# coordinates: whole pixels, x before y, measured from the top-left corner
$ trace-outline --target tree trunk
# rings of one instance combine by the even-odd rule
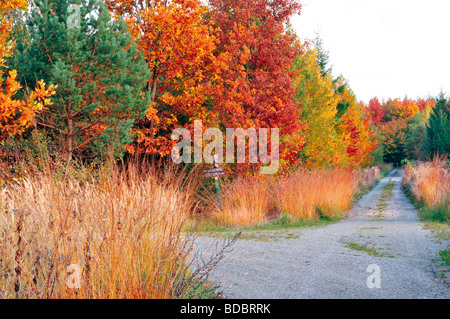
[[[69,102],[67,113],[67,124],[68,126],[67,131],[66,148],[67,152],[66,169],[66,173],[67,173],[73,154],[73,116],[70,103]]]

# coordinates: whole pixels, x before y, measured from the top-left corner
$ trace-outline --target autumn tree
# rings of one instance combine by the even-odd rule
[[[384,105],[382,105],[379,101],[377,97],[375,97],[369,101],[368,108],[368,110],[373,122],[375,125],[379,125],[380,123],[383,119],[385,114]]]
[[[406,141],[407,121],[403,119],[398,119],[400,120],[395,120],[384,123],[380,126],[380,130],[382,134],[383,138],[384,154],[384,161],[386,162],[399,164],[402,160],[406,158]]]
[[[340,120],[341,129],[339,134],[346,144],[347,160],[347,164],[355,168],[362,166],[367,166],[374,163],[374,152],[378,147],[379,143],[377,137],[377,133],[372,124],[371,118],[364,105],[356,102],[356,97],[355,100],[350,104]]]
[[[424,99],[419,99],[416,104],[418,107],[420,112],[426,109],[430,109],[434,108],[435,104],[435,101],[433,99],[429,98],[429,99],[425,101]]]
[[[131,129],[136,119],[143,118],[148,105],[142,92],[148,73],[147,67],[139,54],[125,25],[121,19],[112,20],[103,2],[94,0],[74,2],[56,0],[47,0],[37,3],[28,19],[27,24],[32,40],[30,44],[22,47],[15,60],[21,82],[33,85],[35,78],[42,77],[48,82],[58,86],[51,106],[44,108],[37,118],[38,127],[47,130],[65,153],[69,162],[73,155],[87,156],[103,154],[108,150],[119,156],[124,150],[124,146],[132,142]],[[78,10],[69,10],[70,5],[76,5]]]
[[[46,87],[45,83],[41,80],[36,82],[36,88],[32,91],[24,91],[23,88],[17,80],[17,70],[4,71],[6,67],[4,63],[6,59],[11,56],[15,43],[9,39],[11,31],[11,19],[12,11],[20,9],[26,9],[27,4],[26,0],[11,0],[0,4],[0,141],[12,135],[23,133],[34,121],[35,116],[37,112],[41,111],[44,106],[51,104],[49,98],[54,92],[54,86]],[[21,95],[20,99],[16,95]]]
[[[333,81],[329,73],[322,77],[321,69],[317,62],[317,51],[313,50],[309,50],[304,54],[298,56],[294,64],[294,68],[296,76],[294,79],[294,87],[296,91],[295,99],[300,117],[306,125],[306,143],[301,153],[302,160],[307,166],[318,167],[322,167],[343,162],[345,156],[345,148],[336,130],[336,124],[335,117],[337,113],[337,105],[341,97],[335,94]]]
[[[149,100],[147,107],[146,117],[137,123],[135,144],[129,147],[129,152],[134,152],[154,154],[165,156],[169,154],[172,147],[171,134],[175,127],[182,126],[192,129],[194,119],[202,120],[205,127],[217,125],[217,117],[210,98],[212,84],[218,77],[218,71],[225,65],[213,55],[217,43],[212,36],[211,26],[204,19],[208,8],[198,0],[178,0],[168,1],[156,0],[152,1],[144,0],[106,0],[110,11],[117,15],[123,15],[131,32],[136,40],[138,48],[142,53],[150,71],[145,90]]]
[[[409,99],[405,99],[402,101],[397,98],[395,99],[390,99],[385,103],[384,108],[384,115],[383,119],[386,123],[388,121],[399,120],[411,120],[419,110],[419,108],[415,102],[415,101]]]
[[[429,120],[431,109],[429,110],[425,108],[418,112],[412,120],[408,124],[406,135],[406,139],[405,146],[407,158],[411,160],[425,159],[423,155],[423,148],[427,133],[427,124]]]
[[[399,162],[404,158],[415,159],[425,159],[424,145],[427,134],[427,128],[428,122],[435,103],[433,99],[423,99],[413,100],[406,98],[402,100],[397,98],[395,99],[388,99],[385,103],[381,104],[376,97],[369,102],[367,109],[374,123],[380,130],[383,138],[381,147],[384,149],[384,156],[385,160]]]
[[[302,52],[302,48],[295,34],[288,27],[291,17],[300,13],[301,6],[297,0],[279,0],[271,1],[259,0],[251,2],[244,0],[209,0],[211,22],[216,26],[214,35],[219,39],[215,55],[226,62],[218,79],[212,95],[215,107],[220,117],[220,121],[224,127],[252,127],[279,128],[281,138],[280,153],[290,157],[289,162],[296,162],[298,153],[302,146],[303,135],[295,103],[293,99],[295,93],[292,80],[293,75],[292,66],[296,57]]]
[[[334,98],[335,110],[335,116],[327,121],[329,130],[327,135],[333,138],[333,136],[337,137],[334,143],[336,151],[334,151],[334,165],[340,165],[356,167],[373,164],[373,158],[372,153],[377,148],[378,144],[373,126],[370,117],[365,108],[356,101],[356,97],[352,91],[348,83],[342,75],[333,78],[332,68],[329,64],[329,52],[325,50],[322,39],[317,35],[314,41],[314,49],[316,52],[316,66],[312,63],[306,69],[312,70],[312,68],[319,67],[320,71],[320,77],[317,73],[313,76],[318,79],[322,78],[323,83],[328,83],[328,95]],[[309,119],[308,126],[314,133],[308,137],[306,149],[308,149],[308,144],[320,135],[323,129],[319,126],[316,130],[313,126],[317,126],[317,121],[324,123],[326,116],[317,114],[315,120]],[[317,92],[313,99],[323,102],[326,94]],[[307,74],[302,81],[305,83],[312,82],[311,74]],[[326,145],[330,141],[325,141],[318,144]],[[313,109],[316,111],[321,107],[316,105]],[[318,102],[323,106],[327,104]],[[334,95],[331,90],[333,87]]]

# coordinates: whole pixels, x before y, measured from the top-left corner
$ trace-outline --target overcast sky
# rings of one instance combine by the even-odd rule
[[[317,30],[321,36],[325,47],[329,52],[334,77],[341,74],[347,79],[358,100],[367,102],[375,96],[381,99],[410,97],[411,98],[434,96],[442,90],[450,95],[450,0],[375,0],[303,0],[302,14],[292,20],[292,24],[300,38],[314,38]]]

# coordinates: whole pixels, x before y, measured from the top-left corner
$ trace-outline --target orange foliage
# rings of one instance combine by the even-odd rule
[[[0,66],[3,66],[4,58],[9,55],[13,47],[13,43],[9,42],[8,39],[10,34],[10,30],[11,24],[9,20],[11,12],[16,9],[26,9],[27,4],[27,0],[8,0],[5,2],[0,3]]]
[[[384,106],[385,110],[385,120],[396,120],[403,119],[408,120],[412,119],[419,110],[419,108],[415,101],[409,99],[405,99],[401,102],[399,98],[392,100],[393,99],[388,100]]]
[[[435,107],[435,103],[433,99],[430,99],[426,101],[423,99],[421,99],[416,102],[418,103],[416,103],[420,111],[421,111],[428,108],[433,108]]]
[[[129,152],[147,153],[168,156],[175,142],[170,139],[174,128],[182,126],[193,131],[193,120],[201,120],[204,129],[209,127],[230,128],[280,128],[280,151],[283,163],[296,163],[298,151],[303,147],[304,139],[293,98],[290,68],[296,55],[302,51],[295,35],[286,29],[286,24],[292,15],[299,12],[301,7],[297,1],[276,0],[266,8],[264,0],[256,4],[241,0],[225,1],[210,1],[210,10],[199,0],[150,1],[140,0],[106,0],[110,11],[117,15],[123,15],[151,71],[147,87],[149,106],[146,119],[136,124],[136,142],[126,148]],[[241,165],[242,171],[248,171],[249,165]]]
[[[379,101],[377,97],[376,97],[369,101],[368,110],[372,118],[372,120],[375,125],[379,125],[382,120],[384,116],[384,107]]]
[[[371,164],[371,154],[378,146],[378,142],[376,138],[376,134],[373,130],[369,115],[365,110],[363,105],[354,103],[352,103],[347,110],[347,111],[342,118],[342,125],[346,134],[343,138],[347,143],[347,152],[349,165],[354,168],[366,165]]]
[[[10,71],[5,83],[2,83],[2,80],[0,76],[0,140],[7,138],[9,135],[20,134],[32,124],[35,114],[43,109],[44,105],[50,105],[51,101],[48,97],[55,94],[55,87],[51,84],[47,90],[43,81],[39,81],[36,89],[30,93],[26,100],[17,100],[12,97],[22,88],[16,80],[16,71]]]
[[[137,143],[128,147],[131,152],[155,153],[164,156],[170,154],[173,143],[170,138],[170,134],[175,127],[180,125],[188,127],[192,124],[194,118],[202,120],[204,125],[210,126],[216,123],[216,116],[209,108],[206,102],[207,96],[211,90],[211,81],[217,78],[218,69],[224,66],[213,54],[216,44],[214,39],[211,35],[211,26],[203,22],[203,17],[207,9],[199,0],[175,0],[170,2],[159,0],[150,2],[143,0],[106,0],[110,10],[117,15],[123,15],[128,23],[132,35],[136,38],[138,49],[142,52],[151,72],[151,76],[148,80],[147,89],[149,104],[146,119],[137,125]]]
[[[31,125],[36,113],[41,110],[46,105],[52,104],[48,98],[55,93],[53,84],[47,90],[43,81],[38,81],[38,87],[33,91],[23,100],[14,99],[14,95],[23,87],[16,81],[17,72],[14,70],[9,71],[6,81],[2,80],[3,73],[0,69],[0,141],[11,135],[20,134]],[[10,33],[10,28],[11,24],[8,20],[11,10],[18,9],[25,9],[27,4],[27,0],[10,0],[5,3],[0,4],[0,67],[2,67],[6,57],[11,54],[13,47],[13,43],[8,40]]]
[[[296,162],[298,153],[304,143],[304,135],[301,131],[303,127],[299,120],[297,109],[293,99],[295,92],[292,83],[293,72],[291,68],[296,57],[302,52],[302,48],[296,37],[286,26],[293,15],[300,13],[301,6],[298,1],[288,0],[277,0],[269,2],[260,0],[251,2],[244,0],[209,0],[211,20],[217,28],[214,33],[218,40],[216,55],[226,62],[215,87],[213,93],[214,102],[221,121],[225,127],[232,127],[279,128],[281,137],[280,152],[284,161],[292,163]]]

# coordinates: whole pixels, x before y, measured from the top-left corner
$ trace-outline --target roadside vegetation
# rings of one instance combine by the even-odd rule
[[[222,187],[220,206],[217,201],[215,194],[211,193],[208,198],[208,208],[201,218],[199,230],[209,232],[235,230],[275,230],[285,228],[299,227],[328,224],[342,218],[356,200],[370,189],[392,169],[392,165],[382,165],[363,170],[345,170],[341,169],[315,170],[300,170],[288,175],[281,176],[240,178],[226,183]]]
[[[450,223],[450,168],[446,156],[436,156],[429,162],[419,162],[415,165],[408,163],[405,167],[405,173],[403,181],[403,186],[406,191],[414,201],[420,210],[420,214],[423,219],[446,223]]]
[[[362,171],[328,170],[300,171],[288,176],[269,179],[245,178],[223,183],[220,210],[214,192],[200,189],[208,182],[195,167],[188,172],[179,170],[168,164],[162,169],[144,162],[131,161],[118,165],[112,160],[88,167],[74,161],[69,172],[64,165],[37,157],[35,162],[32,157],[21,163],[16,163],[14,177],[6,163],[2,162],[0,177],[4,182],[0,190],[0,298],[215,298],[220,296],[215,290],[216,286],[207,280],[209,272],[222,257],[223,253],[237,237],[226,239],[222,248],[215,252],[211,258],[199,266],[192,267],[196,257],[193,247],[199,232],[243,232],[242,239],[276,240],[279,236],[275,234],[255,235],[252,231],[268,231],[325,225],[340,219],[352,203],[352,198],[360,189],[373,186],[380,177],[380,169],[376,167]],[[295,234],[286,233],[284,238],[294,238]]]
[[[164,173],[157,173],[150,165],[130,163],[122,167],[112,164],[98,167],[93,171],[86,167],[62,176],[51,170],[29,174],[23,174],[20,181],[10,183],[0,191],[0,298],[155,298],[191,298],[214,297],[214,286],[207,282],[208,273],[220,257],[221,251],[202,264],[193,267],[195,233],[185,233],[183,228],[196,204],[196,175],[189,175],[166,168]]]
[[[410,163],[406,163],[404,177],[402,185],[405,191],[419,211],[419,216],[425,223],[425,227],[435,232],[438,240],[446,240],[450,244],[450,163],[445,156],[435,155],[431,161],[427,162],[419,162],[415,164]],[[450,245],[439,253],[444,264],[449,264]]]
[[[375,98],[367,105],[359,101],[344,76],[333,76],[328,55],[320,38],[304,39],[291,28],[291,19],[302,12],[300,1],[184,0],[163,1],[119,0],[47,1],[9,0],[0,4],[0,298],[193,298],[212,297],[213,286],[207,280],[208,274],[234,237],[201,266],[191,267],[196,256],[193,247],[199,231],[270,230],[327,224],[343,218],[347,210],[393,168],[386,162],[398,164],[405,157],[417,159],[423,153],[448,152],[448,98],[442,93],[438,98],[391,100],[381,103]],[[212,166],[204,159],[174,165],[175,130],[186,129],[195,140],[183,155],[197,157],[197,147],[206,154],[207,128],[218,132],[209,155],[217,155],[226,143],[217,138],[229,130],[239,128],[259,131],[277,128],[280,137],[276,142],[258,141],[260,158],[250,162],[250,136],[244,139],[244,163],[227,160],[218,195],[213,180],[200,175],[201,170]],[[424,207],[423,214],[448,223],[448,169],[419,167],[411,174],[410,191]],[[261,143],[276,154],[279,170],[272,177],[259,174],[268,156],[261,156]],[[201,133],[194,130],[196,121],[203,123]]]

